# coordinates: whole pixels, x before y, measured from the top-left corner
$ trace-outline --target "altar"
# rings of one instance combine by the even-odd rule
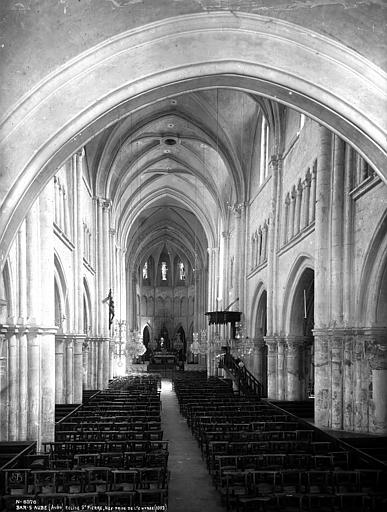
[[[176,355],[172,353],[155,353],[153,356],[153,360],[154,364],[161,365],[167,365],[176,364]]]
[[[164,351],[166,352],[156,352],[151,356],[149,365],[148,366],[148,371],[159,372],[166,370],[175,370],[177,363],[177,358],[175,354],[170,352]]]

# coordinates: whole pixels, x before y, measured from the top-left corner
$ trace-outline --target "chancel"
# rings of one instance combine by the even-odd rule
[[[228,0],[9,1],[0,5],[2,87],[0,137],[0,510],[16,510],[18,499],[33,499],[40,506],[78,507],[101,504],[106,507],[168,507],[169,512],[276,510],[382,510],[386,507],[387,371],[387,72],[386,5],[379,0],[334,2],[302,0],[284,2]]]

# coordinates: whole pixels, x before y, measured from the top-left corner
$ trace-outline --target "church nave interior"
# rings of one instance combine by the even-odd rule
[[[4,47],[6,75],[0,131],[1,182],[0,187],[0,454],[6,466],[20,448],[28,451],[16,463],[42,461],[43,471],[54,470],[52,460],[63,461],[61,483],[31,482],[9,488],[11,466],[2,471],[4,493],[23,487],[23,494],[72,494],[71,485],[83,498],[66,497],[66,507],[97,503],[103,491],[105,507],[115,498],[128,506],[169,503],[171,512],[182,510],[175,478],[177,465],[189,459],[186,446],[195,444],[194,465],[202,458],[204,472],[191,490],[188,466],[179,475],[184,489],[197,493],[203,478],[214,509],[261,510],[347,509],[376,510],[385,499],[381,490],[387,458],[387,217],[385,123],[386,87],[383,29],[380,24],[387,11],[375,1],[366,7],[349,0],[347,7],[313,5],[315,15],[327,23],[322,31],[302,1],[297,8],[261,11],[260,2],[230,1],[234,9],[213,3],[166,0],[154,12],[142,2],[101,2],[92,13],[89,2],[61,1],[57,11],[44,0],[35,4],[9,2],[0,23],[13,42],[14,59]],[[174,427],[163,411],[164,403],[176,419],[183,444],[171,446]],[[229,428],[209,430],[197,412],[214,424],[238,423],[238,436]],[[42,28],[43,18],[57,26],[56,42]],[[355,23],[371,31],[367,40],[349,30]],[[367,495],[366,464],[378,483]],[[82,466],[111,468],[87,476]],[[69,470],[80,471],[78,483],[65,478]],[[351,472],[352,483],[342,481],[336,471]],[[356,448],[345,462],[344,442]],[[258,462],[275,480],[258,475]],[[226,476],[222,456],[236,474]],[[16,43],[15,30],[29,28]],[[71,35],[65,52],[63,42],[66,31]],[[295,502],[285,502],[286,486]],[[322,490],[318,499],[311,490],[314,485]],[[63,445],[73,443],[71,458]],[[311,482],[320,468],[322,481]],[[61,497],[53,496],[51,504],[62,504]],[[40,20],[37,5],[46,7]],[[280,469],[296,471],[289,478]],[[124,19],[123,8],[133,16]],[[268,462],[270,452],[279,456]]]

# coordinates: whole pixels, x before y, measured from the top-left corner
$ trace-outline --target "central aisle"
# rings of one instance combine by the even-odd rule
[[[169,454],[168,467],[170,471],[170,480],[168,488],[169,503],[168,512],[224,512],[225,508],[221,506],[219,495],[213,486],[204,461],[201,456],[201,452],[184,419],[179,412],[179,404],[170,379],[163,379],[161,392],[162,410],[161,419],[164,439],[169,441]]]

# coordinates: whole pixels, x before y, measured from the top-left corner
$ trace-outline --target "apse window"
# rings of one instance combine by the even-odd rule
[[[186,279],[185,269],[184,264],[183,262],[179,262],[179,279],[182,281]]]
[[[161,265],[161,277],[163,281],[166,281],[167,279],[167,270],[168,272],[167,264],[166,262],[162,262]]]
[[[144,280],[148,279],[148,262],[145,262],[144,267],[143,265],[142,275]]]

